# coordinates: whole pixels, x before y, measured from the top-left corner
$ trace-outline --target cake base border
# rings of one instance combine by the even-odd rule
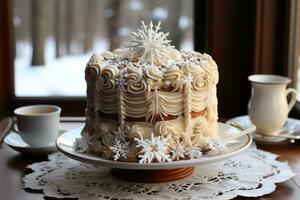
[[[147,183],[157,183],[174,181],[182,179],[187,177],[191,175],[194,171],[194,167],[187,167],[183,168],[171,169],[151,170],[122,169],[112,168],[109,172],[116,178],[132,182]]]

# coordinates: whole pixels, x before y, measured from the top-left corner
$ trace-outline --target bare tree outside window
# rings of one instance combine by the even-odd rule
[[[107,50],[112,50],[128,44],[130,37],[130,33],[140,27],[142,19],[146,24],[152,20],[155,23],[162,21],[162,28],[164,32],[170,32],[169,38],[174,46],[179,49],[193,49],[193,0],[75,0],[13,0],[13,14],[15,54],[15,94],[18,96],[85,96],[84,68],[90,56],[94,53],[100,53]]]
[[[64,1],[59,0],[55,0],[54,2],[53,11],[55,20],[54,27],[55,48],[55,57],[58,58],[62,57],[65,53],[64,46],[63,47],[65,33],[63,32],[66,32],[64,26],[64,10],[66,10],[65,6]],[[69,10],[68,8],[67,10]]]
[[[122,0],[111,0],[107,2],[106,16],[107,18],[106,22],[107,30],[108,34],[107,35],[109,40],[110,46],[110,50],[116,49],[116,48],[120,47],[121,39],[119,36],[119,28],[120,28],[122,24],[121,19],[121,14],[122,10],[121,9],[122,4]]]
[[[40,0],[32,0],[31,2],[32,16],[33,21],[32,19],[31,21],[32,25],[31,35],[32,33],[32,66],[43,65],[45,64],[44,52],[45,48],[45,43],[47,24],[47,1],[44,2]]]

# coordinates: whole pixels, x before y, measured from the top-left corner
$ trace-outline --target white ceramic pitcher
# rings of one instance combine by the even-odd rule
[[[257,133],[264,135],[277,135],[279,129],[283,126],[287,119],[289,113],[296,102],[297,91],[292,88],[286,89],[287,85],[291,80],[285,77],[274,75],[256,74],[248,77],[248,80],[252,83],[252,88],[251,97],[248,106],[248,113],[252,122],[256,127]],[[292,95],[289,104],[287,101],[287,97],[290,93]]]

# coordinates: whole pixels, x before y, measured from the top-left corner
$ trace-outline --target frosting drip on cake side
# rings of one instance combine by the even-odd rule
[[[165,151],[166,157],[174,159],[193,159],[200,155],[202,150],[208,149],[207,141],[213,141],[217,139],[217,121],[218,117],[217,108],[216,86],[218,82],[218,71],[216,63],[209,55],[190,51],[177,51],[166,38],[168,34],[160,33],[160,23],[155,28],[151,23],[148,27],[144,23],[142,28],[132,35],[132,40],[128,48],[117,49],[112,52],[107,51],[99,55],[93,55],[86,68],[87,94],[87,109],[86,113],[87,119],[86,125],[83,131],[83,138],[88,138],[90,146],[87,151],[96,153],[105,158],[117,160],[136,161],[140,159],[153,162],[160,160],[144,158],[145,151],[141,146],[137,147],[137,141],[142,143],[146,140],[163,141],[167,138]],[[174,152],[178,152],[178,147],[186,153],[178,157]],[[127,154],[117,153],[117,149],[122,147]]]

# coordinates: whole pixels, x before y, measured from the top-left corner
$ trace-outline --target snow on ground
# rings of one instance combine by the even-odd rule
[[[15,77],[15,90],[16,96],[81,96],[85,95],[86,86],[84,78],[84,70],[86,63],[89,59],[89,55],[83,55],[79,56],[67,56],[59,59],[55,59],[43,67],[34,67],[27,65],[20,65],[16,64]]]
[[[66,56],[58,59],[55,58],[55,47],[53,39],[47,39],[45,55],[46,66],[30,66],[31,61],[32,47],[28,42],[18,42],[16,48],[18,57],[15,60],[15,93],[18,97],[23,96],[21,97],[35,96],[33,97],[42,96],[44,97],[49,96],[85,96],[86,92],[86,85],[84,77],[84,72],[86,64],[92,54],[92,52],[86,54]],[[108,49],[108,42],[105,40],[97,40],[95,44],[94,52],[102,52]],[[181,45],[185,49],[193,49],[193,45],[191,41],[186,41]]]
[[[30,66],[32,50],[30,43],[21,43],[17,44],[18,57],[15,60],[15,92],[16,96],[85,96],[86,90],[86,85],[84,77],[84,70],[87,62],[92,54],[92,52],[86,54],[66,56],[58,59],[55,58],[54,53],[55,48],[53,40],[49,39],[46,43],[46,50],[45,54],[46,66]],[[98,41],[94,52],[101,52],[106,50],[108,46],[107,41]]]

